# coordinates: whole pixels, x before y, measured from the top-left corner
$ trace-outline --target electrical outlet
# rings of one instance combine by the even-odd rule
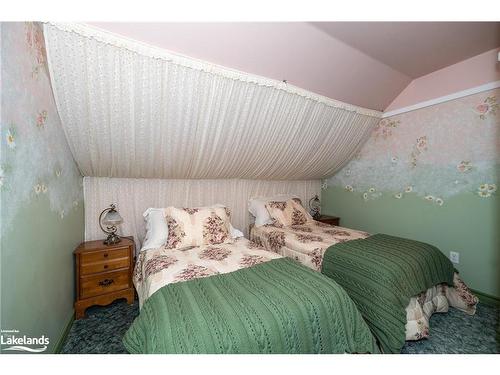
[[[459,254],[458,252],[450,251],[449,258],[450,259],[452,263],[459,264]]]

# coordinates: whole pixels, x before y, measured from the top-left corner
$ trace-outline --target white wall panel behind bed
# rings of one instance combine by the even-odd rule
[[[86,240],[102,239],[104,235],[98,224],[98,218],[101,211],[111,203],[116,203],[124,222],[120,227],[119,233],[123,235],[131,235],[135,237],[137,247],[143,241],[145,233],[145,227],[142,214],[148,207],[165,207],[170,206],[187,207],[204,206],[219,203],[224,204],[232,210],[232,221],[234,226],[248,235],[248,226],[250,222],[250,215],[247,209],[247,203],[249,198],[257,196],[268,196],[284,193],[297,194],[305,203],[315,194],[320,194],[321,186],[321,180],[283,181],[275,181],[232,179],[205,180],[145,179],[90,177],[84,177],[85,210],[85,234]]]

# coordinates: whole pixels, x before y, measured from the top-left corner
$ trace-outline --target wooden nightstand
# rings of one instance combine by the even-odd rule
[[[102,240],[84,242],[78,246],[74,252],[76,259],[76,291],[77,297],[74,305],[75,311],[75,319],[79,319],[85,316],[85,310],[92,305],[106,305],[120,298],[126,298],[128,303],[132,304],[134,300],[134,289],[132,281],[134,250],[134,242],[132,237],[124,238],[122,236],[121,242],[113,245],[104,245]]]
[[[340,218],[338,217],[325,215],[321,215],[319,218],[315,219],[317,221],[328,224],[338,226],[340,221]]]

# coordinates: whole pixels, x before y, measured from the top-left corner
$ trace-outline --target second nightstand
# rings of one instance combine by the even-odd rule
[[[320,217],[314,220],[331,225],[339,226],[340,219],[339,217],[324,215],[320,215]]]
[[[120,298],[126,298],[128,303],[132,304],[134,300],[134,288],[132,282],[133,263],[134,251],[134,243],[133,238],[122,238],[119,243],[111,245],[104,245],[102,240],[84,242],[76,249],[74,253],[76,257],[76,290],[77,298],[75,304],[75,318],[78,319],[84,317],[86,308],[95,305],[106,305]]]

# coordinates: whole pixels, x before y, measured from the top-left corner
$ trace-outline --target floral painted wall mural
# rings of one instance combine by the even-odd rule
[[[47,69],[43,32],[40,24],[29,22],[27,23],[2,23],[1,36],[2,53],[1,68],[1,135],[0,189],[2,196],[2,221],[4,231],[9,228],[10,221],[16,214],[21,204],[42,197],[49,198],[51,210],[57,213],[62,218],[83,203],[82,178],[67,144],[54,101]]]
[[[389,193],[395,200],[402,199],[408,194],[415,194],[421,197],[423,202],[443,206],[448,198],[455,195],[468,192],[476,195],[478,199],[488,198],[496,194],[499,182],[500,168],[500,113],[498,105],[500,90],[496,89],[398,115],[381,120],[374,130],[372,136],[353,160],[334,176],[326,181],[328,185],[339,186],[367,201]]]

